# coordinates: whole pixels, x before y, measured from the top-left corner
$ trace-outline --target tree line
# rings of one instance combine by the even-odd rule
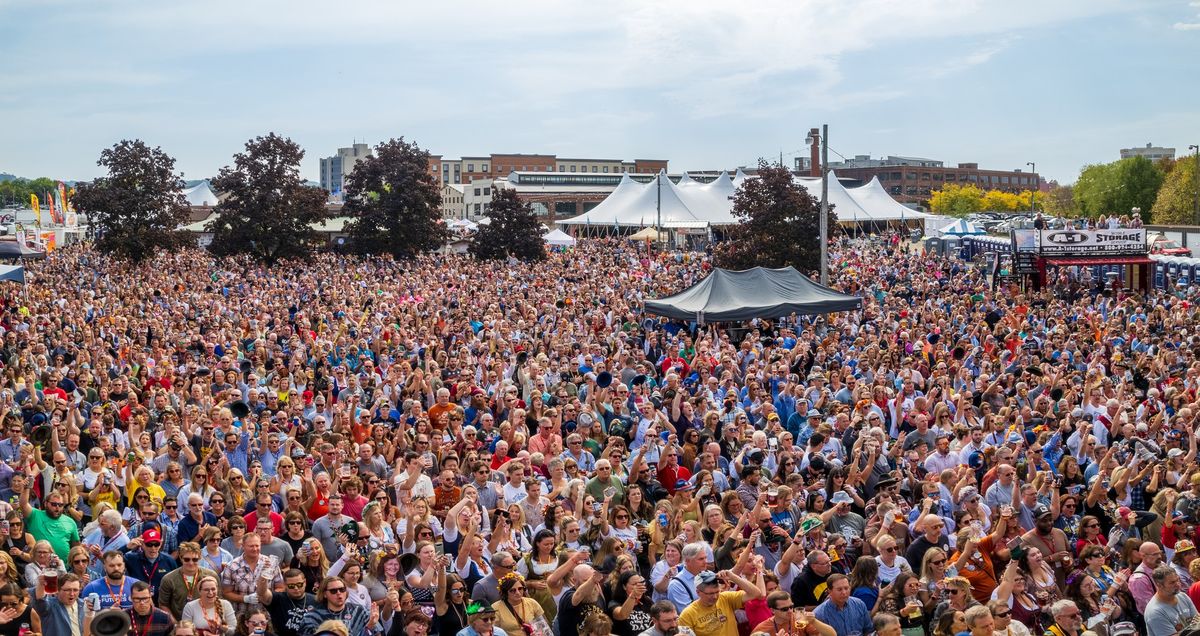
[[[345,249],[362,254],[384,254],[403,259],[444,247],[450,235],[440,214],[441,194],[436,181],[428,169],[429,152],[399,137],[376,145],[373,154],[360,161],[346,180],[345,204],[339,212],[327,207],[328,193],[321,188],[304,184],[299,168],[305,151],[291,139],[272,133],[249,140],[209,184],[223,196],[205,229],[213,235],[209,250],[220,256],[247,255],[266,263],[302,258],[325,243],[319,225],[337,214],[350,217],[344,229],[348,239]],[[188,221],[189,208],[181,190],[184,176],[175,170],[175,159],[160,148],[152,148],[140,140],[123,140],[102,151],[97,164],[107,169],[107,175],[79,185],[73,200],[77,210],[86,214],[95,231],[97,250],[137,262],[151,257],[157,252],[196,243],[194,235],[180,228]],[[518,201],[513,191],[494,189],[490,226],[484,226],[474,242],[487,248],[471,250],[480,258],[545,258],[540,229],[531,207]]]
[[[1091,164],[1084,166],[1075,182],[1069,185],[1051,184],[1048,191],[1032,193],[1037,209],[1053,216],[1072,218],[1106,215],[1130,215],[1136,208],[1145,223],[1164,224],[1200,224],[1195,213],[1197,190],[1195,155],[1190,155],[1177,160],[1167,159],[1154,162],[1144,157],[1131,157],[1108,163]],[[934,213],[958,216],[981,211],[1029,211],[1031,193],[1027,191],[1017,194],[983,190],[971,185],[948,184],[931,195],[930,206]]]

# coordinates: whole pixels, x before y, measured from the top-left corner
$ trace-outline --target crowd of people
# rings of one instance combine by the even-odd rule
[[[713,267],[707,253],[657,251],[613,240],[591,239],[542,263],[486,267],[466,257],[431,255],[407,262],[326,255],[270,267],[183,250],[134,266],[73,246],[27,268],[27,284],[0,289],[0,543],[0,635],[89,636],[95,613],[123,609],[136,636],[310,636],[318,634],[438,636],[748,636],[930,636],[1179,634],[1195,621],[1200,593],[1200,485],[1195,424],[1200,376],[1195,306],[1183,295],[1095,288],[1065,274],[1036,294],[1009,283],[994,291],[986,271],[961,260],[922,255],[899,234],[839,241],[831,250],[832,286],[863,298],[862,311],[715,326],[670,321],[642,313],[641,301],[689,287]]]

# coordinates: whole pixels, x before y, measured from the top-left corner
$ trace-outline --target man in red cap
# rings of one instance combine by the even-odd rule
[[[140,537],[132,540],[126,547],[124,556],[127,574],[150,585],[150,591],[157,606],[159,586],[164,576],[177,568],[178,564],[172,557],[162,552],[163,539],[160,529],[157,525],[147,524]]]

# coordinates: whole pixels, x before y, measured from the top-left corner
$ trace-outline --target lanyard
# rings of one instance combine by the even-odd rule
[[[125,579],[123,576],[117,588],[117,590],[114,594],[113,588],[109,585],[107,577],[104,577],[104,583],[106,588],[115,605],[120,607],[124,589]]]
[[[186,597],[190,599],[192,598],[192,591],[197,581],[199,576],[199,572],[193,576],[189,583],[188,578],[181,573],[181,577],[184,587],[185,587]]]
[[[153,567],[148,573],[143,563],[142,570],[144,575],[146,576],[145,581],[149,584],[153,585],[153,579],[155,575],[160,564],[160,559],[156,557]]]
[[[147,636],[149,633],[149,629],[154,617],[154,610],[152,609],[141,629],[135,630],[136,636]],[[136,620],[137,616],[135,611],[131,609],[130,611],[131,615],[131,626],[136,628],[137,626]]]

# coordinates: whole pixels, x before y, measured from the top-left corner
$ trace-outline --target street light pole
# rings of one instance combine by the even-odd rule
[[[820,284],[827,287],[829,283],[828,276],[828,214],[829,210],[828,197],[828,180],[829,176],[828,163],[828,125],[824,123],[822,127],[821,168],[822,182],[819,226],[820,232]]]
[[[1030,213],[1032,218],[1035,215],[1035,195],[1040,185],[1036,175],[1036,162],[1027,162],[1026,165],[1030,166],[1032,175],[1035,181],[1031,190]]]
[[[1195,189],[1194,194],[1194,220],[1197,225],[1200,225],[1200,145],[1194,144],[1189,146],[1189,149],[1194,151],[1194,155],[1193,172]]]

